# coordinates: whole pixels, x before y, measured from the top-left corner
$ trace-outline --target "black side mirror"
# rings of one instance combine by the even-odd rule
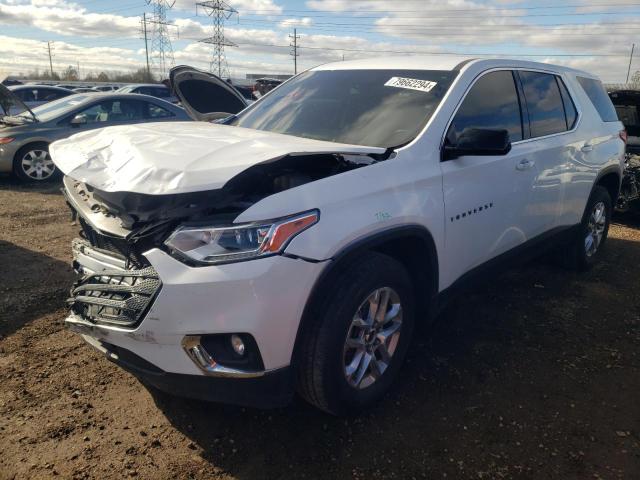
[[[499,156],[506,155],[511,149],[511,144],[508,131],[504,129],[494,129],[466,128],[460,135],[455,145],[449,145],[445,144],[443,152],[443,160],[448,160],[457,158],[463,156]]]

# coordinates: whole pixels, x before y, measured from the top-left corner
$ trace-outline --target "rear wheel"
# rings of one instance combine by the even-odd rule
[[[317,307],[314,315],[313,324],[303,335],[298,373],[298,385],[300,393],[306,400],[329,413],[338,414],[356,412],[369,406],[381,397],[390,388],[400,369],[412,336],[414,321],[414,296],[410,278],[403,265],[390,257],[376,253],[371,253],[351,261],[331,283],[331,287]]]
[[[15,155],[13,168],[14,172],[20,180],[31,182],[38,182],[51,180],[56,175],[56,167],[52,160],[48,150],[48,145],[44,143],[35,143],[21,148]]]
[[[578,233],[573,241],[568,247],[565,259],[569,267],[580,270],[586,270],[596,263],[600,256],[607,238],[612,210],[612,202],[608,192],[604,187],[597,185],[593,190],[585,209]]]

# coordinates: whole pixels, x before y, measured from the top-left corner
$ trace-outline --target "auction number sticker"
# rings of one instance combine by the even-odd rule
[[[430,92],[437,84],[437,82],[430,81],[426,80],[407,78],[401,77],[392,77],[383,85],[388,86],[409,89],[425,92]]]

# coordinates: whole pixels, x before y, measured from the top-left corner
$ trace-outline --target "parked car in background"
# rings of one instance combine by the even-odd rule
[[[250,405],[273,406],[287,404],[295,390],[314,405],[330,413],[360,412],[387,392],[402,369],[416,323],[430,320],[465,282],[546,249],[558,248],[568,266],[584,270],[600,259],[621,180],[625,144],[622,125],[600,81],[589,73],[547,64],[504,59],[425,58],[416,56],[372,59],[322,65],[298,75],[242,111],[245,99],[221,79],[186,67],[171,71],[171,82],[185,109],[203,120],[222,119],[220,124],[201,122],[120,127],[58,141],[52,145],[53,160],[64,174],[64,193],[83,231],[72,247],[78,279],[73,288],[67,325],[105,356],[156,387],[178,395]]]
[[[270,78],[262,78],[257,80],[256,81],[254,87],[254,97],[259,98],[283,83],[281,80],[274,79]]]
[[[636,155],[640,155],[640,90],[615,90],[608,93],[613,103],[619,118],[625,126],[627,134],[627,152]]]
[[[631,209],[636,211],[640,210],[640,90],[613,90],[608,93],[614,105],[619,118],[625,126],[627,139],[625,173],[622,184],[620,196],[617,203],[617,209],[622,212]]]
[[[172,103],[177,103],[178,99],[174,96],[169,88],[162,84],[136,84],[122,87],[115,91],[118,93],[134,93],[148,95],[156,97]]]
[[[99,91],[95,89],[88,87],[81,87],[77,88],[74,88],[72,91],[75,93],[95,93]]]
[[[20,179],[26,181],[46,181],[54,176],[56,170],[49,154],[50,143],[73,134],[108,126],[141,123],[175,121],[186,121],[190,119],[183,109],[157,98],[143,95],[97,93],[77,94],[31,109],[5,87],[0,86],[0,172],[12,172]]]
[[[105,92],[109,92],[118,90],[120,87],[108,85],[99,85],[93,87],[95,90]]]
[[[17,96],[28,108],[33,108],[52,101],[72,95],[74,92],[68,89],[54,86],[40,85],[32,85],[20,85],[8,87],[16,97]],[[21,113],[19,112],[11,112],[14,113]]]
[[[6,86],[22,85],[24,83],[16,79],[6,78],[1,82],[1,83]]]

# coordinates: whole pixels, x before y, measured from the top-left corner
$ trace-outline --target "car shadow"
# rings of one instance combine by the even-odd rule
[[[36,182],[25,182],[21,181],[12,175],[6,174],[0,174],[0,191],[14,191],[35,192],[45,194],[60,194],[60,190],[62,187],[62,182],[60,179],[56,179],[49,181],[40,183]]]
[[[56,259],[44,254],[23,248],[6,241],[0,240],[0,306],[0,336],[6,336],[14,332],[27,323],[43,314],[48,313],[65,306],[65,301],[68,296],[70,286],[75,277],[70,264]]]
[[[155,402],[174,427],[190,439],[192,449],[205,461],[205,468],[221,469],[239,479],[271,478],[373,478],[378,476],[403,478],[440,477],[445,471],[455,478],[460,472],[452,457],[464,450],[468,464],[503,448],[530,448],[535,453],[541,440],[534,435],[520,447],[506,444],[503,416],[534,427],[554,409],[567,413],[568,398],[582,399],[583,395],[590,394],[593,406],[614,393],[609,390],[584,392],[592,373],[564,375],[558,372],[564,358],[581,354],[584,345],[607,341],[602,337],[616,330],[615,320],[611,320],[611,305],[598,301],[598,295],[613,295],[618,286],[636,278],[632,270],[617,271],[626,262],[640,260],[639,243],[611,238],[601,264],[585,274],[570,272],[539,259],[464,291],[445,310],[430,329],[416,338],[393,391],[372,408],[350,418],[337,418],[317,410],[298,398],[287,408],[265,411],[181,399],[150,390]],[[610,322],[605,330],[601,325],[605,314]],[[590,298],[588,310],[584,304],[584,298]]]

